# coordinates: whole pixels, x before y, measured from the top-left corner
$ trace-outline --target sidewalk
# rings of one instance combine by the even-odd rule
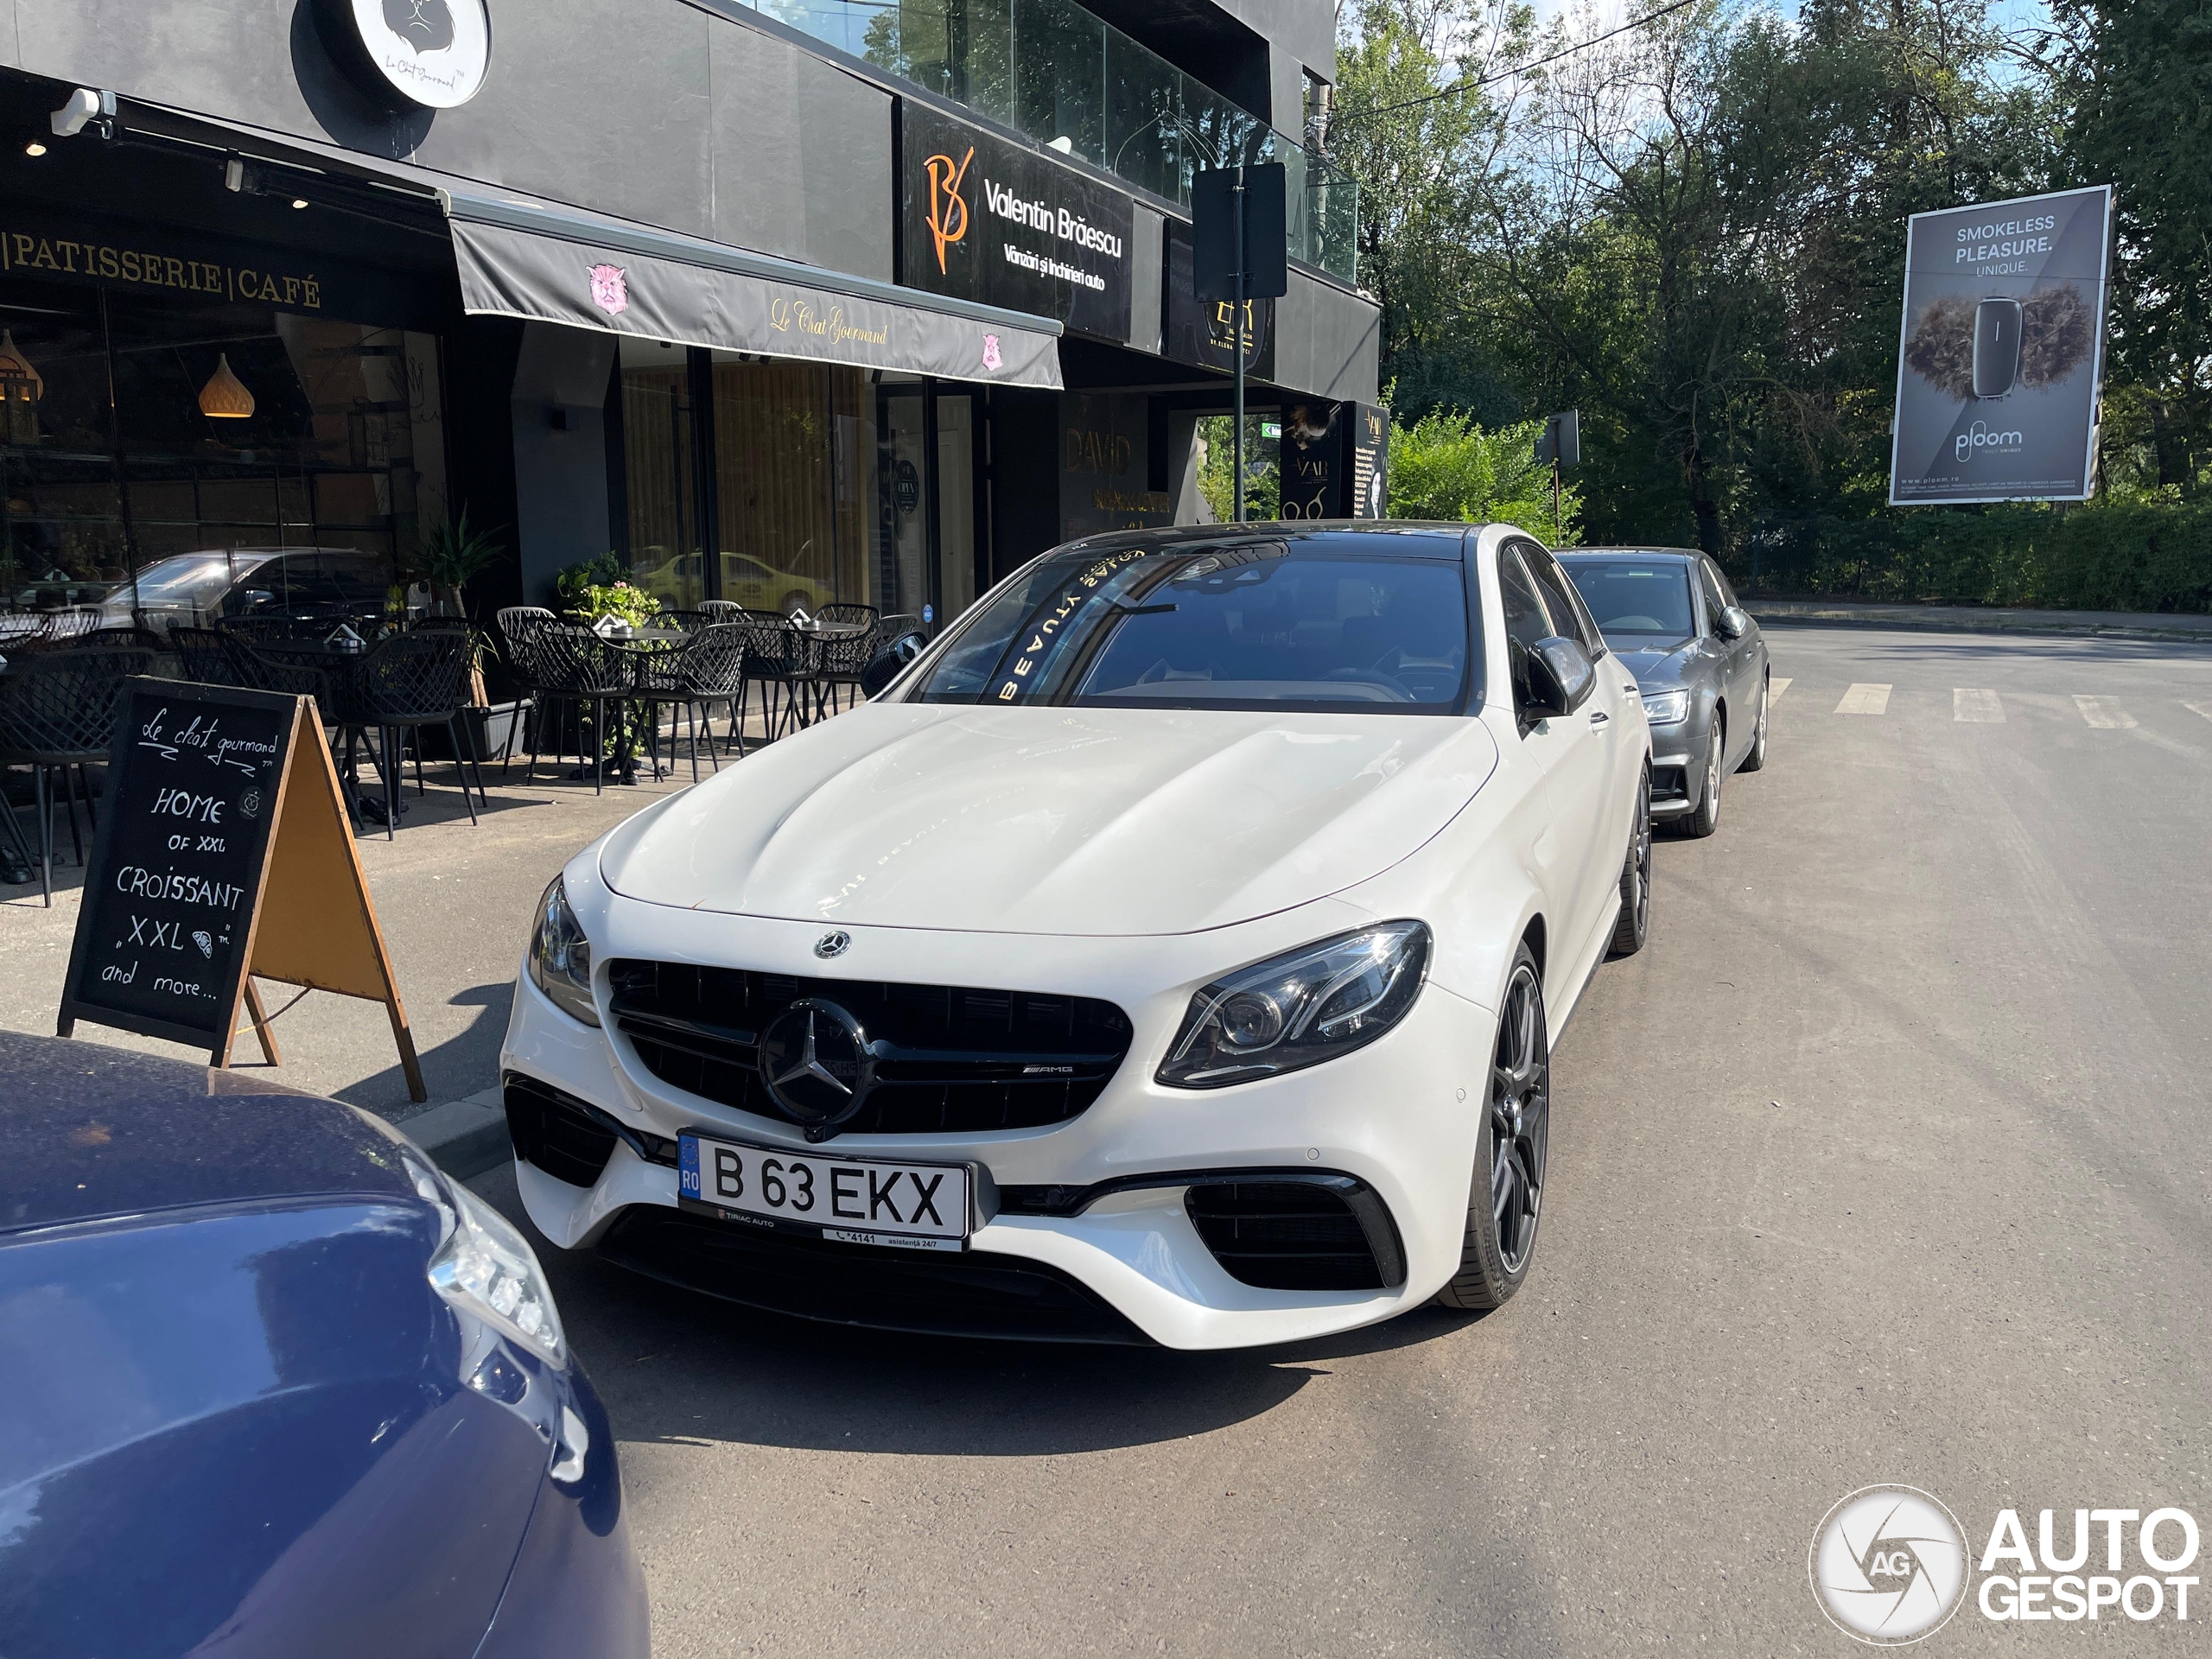
[[[398,1123],[462,1179],[505,1158],[508,1146],[498,1087],[498,1058],[526,934],[540,893],[573,855],[641,808],[691,782],[687,759],[670,781],[594,791],[588,782],[550,779],[550,762],[526,785],[519,764],[504,782],[496,766],[485,769],[490,804],[473,826],[453,785],[450,765],[429,764],[427,796],[407,795],[408,812],[394,840],[372,829],[358,843],[431,1097],[425,1106],[410,1102],[381,1005],[274,984],[264,985],[286,1063],[264,1073],[291,1086],[343,1100]],[[42,907],[37,887],[0,888],[0,940],[11,968],[0,980],[0,1027],[51,1036],[79,911],[82,870],[73,863],[56,867],[54,908]],[[89,1023],[79,1023],[76,1039],[200,1063],[205,1052]],[[264,1070],[250,1036],[235,1046],[235,1068]],[[56,821],[64,855],[68,832]]]
[[[1750,601],[1745,607],[1760,623],[1790,622],[1923,630],[1995,632],[2142,639],[2181,639],[2212,644],[2212,615],[2191,613],[2139,613],[1891,603],[1823,599]]]

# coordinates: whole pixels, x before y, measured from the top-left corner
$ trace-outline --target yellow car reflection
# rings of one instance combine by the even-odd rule
[[[775,569],[749,556],[728,552],[721,555],[721,597],[753,609],[788,613],[802,608],[811,613],[838,597],[832,588],[800,575]],[[706,596],[702,582],[703,555],[694,551],[667,556],[655,565],[643,561],[629,580],[658,599],[664,607],[683,608]],[[647,561],[659,550],[648,550]]]

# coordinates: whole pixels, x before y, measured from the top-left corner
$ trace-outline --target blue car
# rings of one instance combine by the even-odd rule
[[[644,1581],[625,1521],[613,1439],[600,1401],[566,1345],[557,1313],[530,1247],[512,1224],[374,1116],[260,1080],[85,1043],[0,1035],[0,1651],[11,1659],[213,1654],[353,1659],[645,1655],[649,1644]]]

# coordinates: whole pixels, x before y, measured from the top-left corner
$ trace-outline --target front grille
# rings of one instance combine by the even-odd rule
[[[1404,1280],[1395,1235],[1379,1200],[1362,1184],[1346,1176],[1308,1180],[1219,1181],[1191,1185],[1185,1198],[1188,1214],[1205,1243],[1231,1277],[1256,1287],[1299,1291],[1373,1290],[1388,1287]]]
[[[1060,1341],[1143,1344],[1147,1339],[1129,1322],[1071,1276],[1042,1263],[976,1251],[943,1254],[830,1243],[778,1233],[764,1233],[658,1205],[637,1205],[622,1211],[599,1248],[602,1258],[631,1270],[733,1302],[822,1321],[932,1334]]]
[[[1072,1120],[1098,1098],[1128,1051],[1133,1029],[1122,1010],[1103,1001],[1057,995],[793,976],[676,963],[623,959],[610,964],[613,1020],[650,1073],[673,1087],[748,1113],[797,1122],[769,1094],[757,1066],[759,1033],[799,997],[825,998],[859,1020],[877,1058],[876,1083],[856,1116],[837,1125],[837,1133],[883,1135],[976,1132],[1046,1127]]]

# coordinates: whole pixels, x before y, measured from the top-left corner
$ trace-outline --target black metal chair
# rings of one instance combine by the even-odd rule
[[[839,687],[850,687],[853,703],[859,699],[861,676],[883,638],[880,613],[875,607],[863,604],[839,602],[823,606],[817,616],[826,630],[854,630],[850,632],[826,631],[817,637],[817,684],[828,696],[828,713],[839,713],[836,700]]]
[[[375,759],[385,792],[385,812],[388,839],[394,835],[400,813],[407,735],[430,725],[444,725],[455,757],[456,779],[473,823],[477,823],[476,799],[470,794],[471,762],[455,729],[470,647],[467,635],[454,630],[396,633],[373,645],[334,689],[340,723],[378,732]],[[418,734],[415,762],[418,797],[426,792]],[[475,791],[489,805],[478,768]]]
[[[154,671],[158,654],[144,648],[108,646],[39,653],[13,667],[0,684],[0,766],[29,766],[39,830],[38,863],[46,904],[52,900],[54,774],[59,772],[67,801],[73,848],[80,866],[86,856],[76,819],[77,785],[81,780],[87,819],[98,829],[87,765],[107,760],[126,680]],[[22,840],[11,808],[1,806],[18,842]]]
[[[242,676],[231,637],[220,631],[176,623],[168,631],[169,647],[179,656],[186,680],[203,684],[224,686],[246,686],[251,683]]]
[[[613,645],[630,666],[629,699],[646,704],[651,713],[648,729],[653,734],[655,769],[660,709],[683,711],[687,726],[693,781],[698,781],[698,734],[705,724],[710,762],[719,770],[708,705],[743,696],[746,642],[749,631],[742,623],[719,623],[700,627],[682,643],[669,647]],[[670,728],[671,760],[677,736],[673,718]],[[741,728],[737,734],[741,757],[744,753]]]
[[[739,625],[746,629],[742,682],[747,694],[753,684],[761,687],[761,704],[766,735],[772,741],[795,725],[804,723],[804,695],[812,671],[816,654],[812,639],[792,626],[779,613],[747,609],[741,610]],[[740,741],[746,716],[747,694],[741,694],[733,716],[732,741]],[[780,704],[771,705],[771,690],[780,690]]]
[[[578,732],[576,749],[580,765],[587,764],[582,730],[583,705],[591,705],[593,744],[601,752],[588,758],[596,791],[604,790],[606,706],[626,695],[602,640],[589,630],[564,622],[550,612],[532,607],[511,607],[499,612],[498,620],[507,645],[509,663],[522,683],[530,687],[541,718],[532,723],[531,762],[526,776],[532,780],[545,737],[545,716],[565,703],[576,710]],[[562,753],[556,721],[554,757],[557,767]]]

